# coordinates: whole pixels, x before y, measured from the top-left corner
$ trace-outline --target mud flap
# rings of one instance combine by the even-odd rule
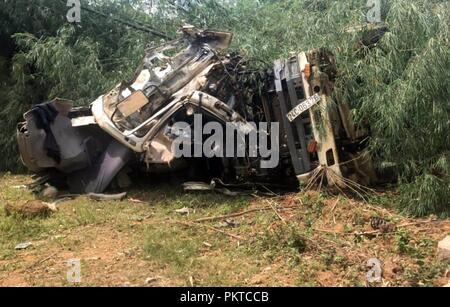
[[[111,183],[112,181],[123,168],[128,163],[132,157],[132,151],[115,140],[110,143],[105,152],[101,155],[96,163],[90,168],[71,174],[68,180],[69,189],[71,193],[78,194],[99,193],[103,193]]]

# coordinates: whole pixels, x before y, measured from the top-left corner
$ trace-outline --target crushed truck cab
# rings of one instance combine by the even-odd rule
[[[364,150],[367,134],[354,128],[348,106],[332,99],[337,71],[333,54],[324,50],[314,50],[293,55],[287,59],[275,61],[274,66],[261,71],[251,70],[246,59],[235,53],[226,53],[232,41],[232,32],[202,31],[190,26],[181,28],[182,37],[159,47],[147,49],[143,60],[131,81],[122,83],[97,99],[89,107],[73,108],[71,101],[58,99],[36,106],[24,115],[25,122],[19,124],[17,135],[22,160],[28,169],[39,175],[38,184],[48,184],[69,190],[74,193],[103,193],[114,180],[131,172],[171,172],[188,169],[193,181],[201,178],[227,188],[253,190],[263,187],[270,190],[298,188],[300,182],[308,185],[321,173],[329,185],[343,186],[346,179],[368,184],[375,180],[369,157]],[[232,155],[180,156],[173,148],[181,136],[187,144],[195,148],[204,144],[206,137],[197,135],[198,115],[202,116],[201,129],[212,125],[225,131],[230,125],[236,129],[235,133],[246,141],[252,134],[267,137],[265,145],[275,151],[280,161],[273,167],[265,167],[263,161],[268,157],[246,143],[242,146],[235,138],[223,137],[213,144],[215,152],[224,152],[233,147]],[[193,129],[179,130],[180,122]]]

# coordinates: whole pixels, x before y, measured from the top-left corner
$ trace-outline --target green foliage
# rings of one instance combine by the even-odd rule
[[[159,227],[149,226],[145,231],[148,236],[145,245],[145,251],[149,258],[153,260],[165,262],[171,264],[175,264],[179,269],[183,269],[187,266],[192,264],[200,250],[202,243],[198,240],[191,239],[197,234],[192,231],[185,231],[187,230],[180,231],[178,227],[173,226],[166,229]]]
[[[411,247],[409,245],[411,240],[410,236],[408,232],[403,230],[398,230],[395,235],[396,248],[396,252],[399,254],[406,254],[411,251]]]
[[[30,78],[39,85],[45,86],[48,90],[47,97],[53,97],[60,96],[86,103],[104,89],[103,84],[110,85],[108,82],[107,74],[103,72],[99,62],[98,55],[99,51],[98,45],[89,39],[77,40],[72,45],[68,42],[72,37],[74,30],[73,26],[60,29],[55,37],[50,37],[42,39],[38,39],[30,34],[16,34],[14,36],[20,48],[27,51],[16,54],[14,60],[15,64],[13,72],[19,82],[23,87],[26,78]],[[28,70],[30,64],[33,64],[33,69],[39,73],[34,74]]]
[[[401,185],[400,188],[402,195],[400,202],[400,207],[406,212],[418,216],[424,216],[431,213],[437,213],[444,217],[448,217],[449,213],[449,207],[450,191],[448,178],[440,178],[437,176],[430,174],[424,174],[419,176],[411,183],[406,182]]]
[[[401,203],[406,212],[420,216],[434,212],[444,215],[450,213],[449,193],[450,189],[449,166],[450,125],[450,105],[448,101],[448,87],[450,76],[448,69],[450,65],[449,32],[450,8],[448,2],[434,5],[428,1],[399,1],[392,1],[387,18],[390,30],[381,41],[376,49],[366,51],[366,56],[354,62],[342,79],[342,89],[349,102],[354,106],[360,124],[370,123],[371,133],[371,148],[378,162],[393,162],[397,168],[402,186]]]
[[[294,255],[301,254],[305,252],[307,248],[307,243],[305,238],[299,230],[297,225],[285,225],[285,226],[277,228],[273,230],[268,230],[261,238],[259,242],[260,248],[265,251],[277,251],[285,249],[292,251]]]

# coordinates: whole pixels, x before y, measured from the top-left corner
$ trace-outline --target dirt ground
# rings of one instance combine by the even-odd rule
[[[47,217],[33,219],[6,215],[3,209],[6,204],[21,204],[36,197],[24,186],[30,182],[30,177],[5,174],[0,176],[0,286],[268,286],[444,286],[450,281],[449,265],[438,261],[435,255],[438,242],[450,233],[450,220],[408,218],[393,210],[394,192],[374,193],[369,203],[321,192],[311,192],[272,197],[230,197],[212,193],[191,194],[183,192],[177,184],[156,182],[146,186],[134,186],[126,200],[113,202],[96,202],[83,197],[59,203],[58,211]],[[366,263],[374,257],[381,262],[382,282],[368,283],[367,276],[370,269]],[[70,283],[67,278],[69,269],[68,262],[73,259],[81,260],[81,283]],[[370,224],[376,216],[386,221],[390,227],[375,231]],[[33,245],[23,250],[15,250],[16,244],[30,241]]]

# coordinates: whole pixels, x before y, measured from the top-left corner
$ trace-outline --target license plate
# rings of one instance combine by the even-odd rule
[[[287,114],[287,117],[290,122],[292,122],[297,118],[303,113],[319,102],[320,102],[321,98],[322,97],[318,94],[314,94],[316,95],[310,97],[301,103],[293,109]]]

